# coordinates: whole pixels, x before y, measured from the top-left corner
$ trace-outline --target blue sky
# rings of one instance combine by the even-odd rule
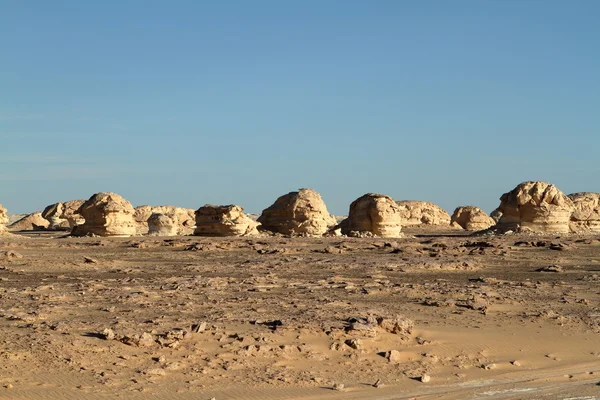
[[[31,212],[57,201],[89,197],[97,191],[116,191],[135,204],[169,204],[195,208],[207,203],[243,205],[248,212],[260,212],[280,195],[305,186],[319,190],[332,213],[345,214],[351,201],[367,192],[385,193],[395,198],[433,201],[451,212],[458,205],[477,205],[489,212],[497,206],[499,196],[526,179],[555,182],[564,192],[600,191],[600,23],[600,1],[504,0],[410,1],[395,0],[217,1],[0,1],[0,202],[12,212]]]

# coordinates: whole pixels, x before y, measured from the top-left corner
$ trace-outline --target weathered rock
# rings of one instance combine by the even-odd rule
[[[8,226],[8,230],[13,231],[41,230],[47,229],[49,225],[49,221],[42,217],[41,212],[37,212],[28,215],[13,223]]]
[[[566,233],[570,232],[569,222],[574,209],[573,202],[553,184],[529,181],[520,184],[510,192],[503,194],[500,199],[501,203],[497,210],[503,214],[494,228],[500,231],[528,231],[542,233]]]
[[[261,227],[267,230],[284,234],[293,235],[322,236],[325,233],[332,227],[336,225],[336,220],[327,210],[326,206],[318,192],[311,189],[301,189],[296,192],[291,192],[278,198],[273,205],[263,211],[257,221],[263,225]]]
[[[48,229],[55,230],[71,230],[76,226],[84,223],[83,217],[78,213],[78,209],[82,206],[85,200],[73,200],[69,201],[56,203],[48,206],[42,211],[41,216],[48,221]]]
[[[195,210],[180,207],[170,206],[154,206],[144,205],[135,208],[134,217],[137,227],[137,234],[146,234],[150,233],[149,220],[153,214],[161,214],[171,219],[175,227],[171,230],[171,234],[164,236],[184,235],[188,235],[193,233],[195,225]],[[162,218],[163,223],[167,223],[166,219]],[[165,228],[162,233],[166,233]],[[154,223],[159,222],[156,219]]]
[[[484,230],[494,225],[495,221],[482,210],[480,208],[473,206],[463,206],[455,209],[451,218],[451,223],[456,224],[465,230],[474,231]]]
[[[193,235],[202,236],[246,236],[258,234],[257,227],[259,224],[243,213],[243,208],[236,205],[224,205],[220,206],[214,205],[206,205],[201,207],[195,212],[196,222],[196,228]]]
[[[495,223],[499,223],[498,222],[502,216],[502,212],[498,209],[494,209],[490,214],[490,216],[494,221]]]
[[[130,202],[126,200],[117,194],[108,192],[96,193],[80,207],[77,212],[86,220],[82,225],[76,225],[71,234],[78,236],[95,235],[100,236],[131,236],[136,234],[136,228],[133,216],[134,210]]]
[[[568,195],[567,197],[573,202],[574,210],[570,218],[570,230],[574,232],[600,232],[600,193],[581,192]]]
[[[148,235],[153,236],[174,236],[178,235],[178,223],[177,216],[158,213],[153,213],[150,217],[147,222],[148,226]]]
[[[403,211],[402,214],[402,222],[403,226],[420,225],[449,225],[451,219],[449,214],[442,208],[430,202],[409,200],[397,201],[397,203]]]
[[[7,209],[5,208],[0,204],[0,233],[6,232],[6,225],[9,221],[7,214]]]
[[[382,237],[401,237],[402,210],[398,204],[390,197],[385,195],[369,193],[362,196],[356,200],[350,205],[348,218],[340,224],[343,234],[351,236],[360,236],[366,234],[376,235]]]

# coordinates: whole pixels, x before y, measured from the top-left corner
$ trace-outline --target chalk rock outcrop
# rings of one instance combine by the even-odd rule
[[[156,231],[150,232],[149,220],[153,214],[161,214],[171,219],[173,222],[176,229],[171,230],[172,234],[164,236],[183,235],[188,235],[193,233],[195,225],[195,212],[193,209],[171,206],[156,206],[144,205],[135,208],[134,215],[134,219],[136,222],[138,234],[150,234],[155,235]],[[155,217],[154,223],[157,223],[161,219],[166,223],[166,219]],[[157,224],[153,226],[157,229]],[[162,232],[166,232],[164,228]]]
[[[574,207],[574,211],[571,216],[570,221],[570,230],[574,232],[600,232],[600,193],[581,192],[568,195],[567,197],[573,202]]]
[[[75,226],[72,232],[73,235],[78,236],[94,235],[101,236],[131,236],[136,234],[136,229],[135,222],[133,218],[134,210],[130,202],[126,200],[117,194],[108,192],[96,193],[88,200],[81,205],[77,212],[86,220],[83,224]]]
[[[8,216],[7,215],[7,209],[0,204],[0,233],[6,232],[6,224],[8,224],[9,220]]]
[[[78,213],[78,209],[82,206],[85,200],[73,200],[69,201],[56,203],[48,206],[42,211],[41,216],[48,221],[48,229],[53,230],[71,230],[76,226],[84,223],[83,217]]]
[[[6,227],[11,231],[18,231],[39,230],[43,230],[47,229],[49,225],[49,221],[42,217],[41,212],[37,212],[25,216],[17,221],[14,222]]]
[[[451,219],[449,214],[442,208],[430,202],[410,200],[397,201],[397,203],[403,211],[402,214],[402,223],[404,226],[425,225],[449,225]]]
[[[553,184],[536,181],[522,182],[513,190],[500,196],[501,203],[497,210],[503,214],[495,227],[498,231],[516,230],[543,233],[566,233],[570,232],[569,222],[574,209],[573,202]]]
[[[243,213],[243,207],[235,205],[206,205],[195,211],[196,225],[194,235],[201,236],[248,236],[258,234],[257,226],[260,224]]]
[[[482,210],[480,208],[473,206],[462,206],[455,209],[451,218],[451,223],[455,226],[457,225],[465,230],[474,231],[484,230],[489,228],[495,224],[495,221]]]
[[[148,235],[153,236],[174,236],[178,235],[178,223],[177,218],[178,217],[160,213],[153,213],[149,218],[147,222],[148,226]]]
[[[336,225],[336,220],[329,212],[319,193],[311,189],[301,189],[298,191],[289,193],[278,198],[273,205],[263,211],[257,222],[261,223],[261,228],[274,232],[291,235],[321,236],[329,230],[329,228]]]
[[[403,210],[392,198],[386,195],[370,193],[362,196],[351,203],[349,210],[348,218],[340,224],[342,234],[353,236],[362,236],[370,234],[382,237],[401,237],[401,227]]]

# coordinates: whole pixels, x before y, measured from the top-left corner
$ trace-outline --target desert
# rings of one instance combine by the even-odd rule
[[[349,204],[347,220],[330,215],[320,194],[308,188],[282,196],[255,221],[238,205],[199,207],[191,223],[191,210],[168,206],[138,208],[116,193],[98,193],[70,208],[59,202],[45,212],[49,224],[42,224],[39,212],[23,216],[20,224],[1,206],[0,269],[0,399],[64,398],[69,399],[135,398],[220,399],[514,399],[597,399],[600,367],[600,237],[594,229],[597,219],[597,195],[590,193],[567,195],[545,182],[524,182],[500,198],[501,216],[497,223],[476,206],[460,206],[452,216],[431,202],[398,202],[383,194],[367,193]]]

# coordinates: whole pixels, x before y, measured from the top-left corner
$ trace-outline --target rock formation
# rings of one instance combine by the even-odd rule
[[[201,236],[246,236],[258,234],[257,227],[259,224],[243,213],[243,208],[239,206],[233,205],[215,206],[217,205],[206,205],[201,207],[195,212],[196,224],[194,235]]]
[[[184,235],[188,235],[193,233],[195,225],[195,210],[172,206],[154,206],[144,205],[135,208],[134,217],[137,227],[138,234],[146,234],[150,233],[149,220],[153,214],[161,214],[171,219],[173,222],[176,229],[171,230],[172,234],[163,236]],[[154,223],[158,223],[160,219],[155,219]],[[163,217],[161,222],[167,222]],[[162,232],[167,232],[163,228]],[[153,232],[151,233],[154,235],[157,233]],[[156,229],[158,225],[154,225]]]
[[[86,200],[72,200],[70,201],[56,203],[48,206],[42,211],[41,216],[48,221],[48,229],[53,230],[72,230],[75,226],[83,224],[84,220],[82,216],[78,214],[78,210],[85,201]]]
[[[257,222],[261,223],[261,228],[274,232],[290,235],[320,236],[327,232],[329,228],[336,225],[336,220],[329,212],[319,193],[311,189],[301,189],[296,192],[291,192],[278,198],[273,205],[263,211]]]
[[[7,209],[5,208],[0,204],[0,233],[2,233],[6,232],[6,225],[9,221],[7,214]]]
[[[569,233],[569,221],[574,209],[573,202],[552,183],[530,181],[521,183],[513,190],[502,195],[500,205],[497,209],[503,214],[495,227],[499,231],[517,230],[544,233]]]
[[[462,206],[455,209],[451,218],[452,225],[460,227],[460,228],[471,231],[476,231],[488,229],[495,224],[495,221],[482,210],[480,208],[473,206]]]
[[[385,195],[369,193],[362,196],[356,200],[350,205],[348,218],[340,224],[343,234],[351,236],[361,236],[369,233],[381,237],[401,237],[401,226],[403,209],[390,197]]]
[[[494,220],[495,223],[499,223],[498,222],[502,216],[502,212],[498,209],[496,209],[490,213],[490,217]]]
[[[72,234],[76,236],[96,235],[99,236],[130,236],[136,234],[136,228],[133,216],[134,210],[130,202],[126,200],[116,193],[104,192],[95,194],[80,207],[77,212],[86,220],[82,225],[78,225],[73,229]]]
[[[419,225],[449,225],[451,219],[449,214],[442,208],[430,202],[409,200],[397,201],[397,203],[403,211],[402,214],[402,223],[404,226]]]
[[[11,231],[16,231],[39,230],[44,230],[48,228],[49,224],[48,220],[47,220],[41,216],[41,212],[37,212],[25,216],[17,221],[14,222],[6,227]]]
[[[600,193],[581,192],[568,195],[567,197],[573,202],[574,210],[570,218],[570,230],[574,232],[600,232]]]
[[[176,216],[159,213],[154,213],[149,217],[147,221],[148,227],[148,235],[153,236],[174,236],[178,235],[178,221]]]

